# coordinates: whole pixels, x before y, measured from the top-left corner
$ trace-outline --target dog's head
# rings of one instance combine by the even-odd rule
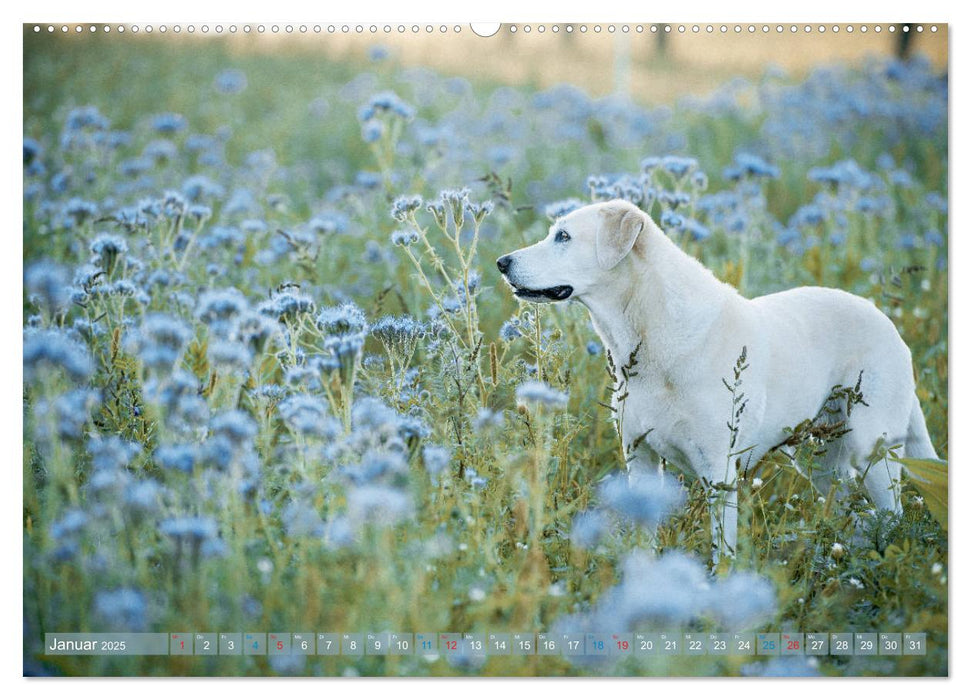
[[[546,238],[535,244],[500,257],[496,265],[518,297],[533,301],[563,301],[573,296],[582,297],[624,272],[616,269],[627,257],[641,233],[650,222],[649,217],[637,207],[624,200],[613,200],[608,202],[592,204],[576,210],[554,222]]]

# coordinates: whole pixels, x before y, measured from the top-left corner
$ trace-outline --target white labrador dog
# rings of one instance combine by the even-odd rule
[[[817,415],[836,385],[854,387],[862,374],[861,391],[866,405],[857,405],[844,420],[850,431],[826,448],[823,478],[814,480],[822,490],[830,487],[825,472],[845,477],[862,472],[865,486],[877,507],[899,511],[899,464],[887,459],[871,464],[871,456],[881,440],[887,445],[903,444],[907,457],[936,458],[916,393],[910,352],[891,321],[869,301],[840,290],[805,286],[748,300],[675,245],[644,212],[624,200],[587,205],[554,222],[544,240],[499,258],[496,264],[518,297],[537,302],[575,299],[588,308],[595,329],[619,366],[639,347],[637,373],[626,385],[622,408],[614,395],[614,410],[624,409],[621,436],[633,476],[640,470],[661,469],[661,458],[722,487],[711,517],[714,555],[733,555],[737,537],[735,451],[752,447],[742,458],[752,464],[788,438],[785,430]],[[748,352],[741,388],[748,402],[738,422],[734,449],[730,445],[731,396],[725,391],[723,379],[733,382],[733,368],[744,346]]]

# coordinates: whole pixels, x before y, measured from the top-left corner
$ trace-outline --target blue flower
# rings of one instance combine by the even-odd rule
[[[211,419],[210,426],[212,433],[217,436],[223,436],[238,444],[249,440],[255,436],[258,431],[256,424],[249,414],[242,410],[232,409],[218,414]]]
[[[711,236],[710,229],[692,218],[685,219],[682,227],[685,232],[689,234],[694,241],[701,241],[705,240]]]
[[[202,516],[181,516],[164,519],[158,527],[161,533],[176,540],[185,540],[200,543],[205,540],[216,537],[218,530],[216,522],[213,518]]]
[[[87,447],[91,457],[92,466],[97,470],[111,472],[120,470],[128,466],[132,459],[141,452],[141,446],[114,435],[104,436],[99,435],[89,439]]]
[[[418,232],[412,229],[407,229],[405,230],[396,230],[391,235],[391,242],[395,245],[406,247],[411,245],[419,240],[419,236]]]
[[[381,45],[375,45],[370,48],[368,52],[369,59],[375,62],[379,62],[388,58],[390,54],[387,48]]]
[[[473,427],[478,433],[501,429],[505,425],[505,420],[501,411],[494,411],[488,408],[480,408],[477,413],[473,421]]]
[[[340,432],[340,426],[330,415],[327,403],[323,398],[306,394],[298,394],[288,398],[280,403],[279,407],[280,413],[286,423],[296,432],[304,435],[332,439]]]
[[[146,316],[141,325],[126,336],[126,349],[138,356],[146,367],[163,372],[170,372],[181,358],[185,346],[193,336],[192,328],[176,317],[159,313],[153,313]]]
[[[38,422],[37,430],[39,439],[48,439],[55,437],[64,440],[76,440],[82,437],[86,425],[93,411],[100,403],[100,395],[98,391],[86,388],[79,388],[68,391],[57,397],[52,404],[46,399],[39,399],[34,407],[34,413]],[[45,420],[52,410],[55,423],[55,435],[50,435]]]
[[[723,171],[723,176],[728,180],[736,181],[745,177],[774,179],[779,177],[780,172],[778,167],[771,165],[759,156],[744,152],[739,152],[735,154],[734,164]]]
[[[666,228],[672,228],[678,230],[683,228],[685,221],[684,217],[670,210],[663,211],[661,218],[661,225]]]
[[[35,160],[39,160],[43,152],[43,150],[39,142],[34,139],[27,137],[23,137],[23,163],[25,167],[31,165]]]
[[[794,213],[789,222],[790,227],[798,228],[813,227],[818,226],[824,223],[826,219],[826,213],[819,205],[811,203],[802,206]]]
[[[90,250],[94,257],[91,262],[97,265],[109,275],[113,272],[120,258],[123,258],[128,251],[128,247],[125,240],[117,236],[104,233],[94,239],[90,245]]]
[[[565,408],[568,402],[568,394],[554,389],[544,382],[537,380],[530,380],[520,385],[516,390],[516,398],[518,403],[523,405],[546,406],[553,408]]]
[[[214,82],[214,86],[217,92],[226,95],[234,95],[243,92],[247,86],[247,78],[245,73],[239,70],[233,69],[227,69],[217,74]]]
[[[574,198],[562,200],[550,204],[545,207],[545,214],[552,222],[565,216],[573,211],[582,207],[584,203],[578,199]]]
[[[88,105],[72,109],[68,114],[65,123],[65,128],[70,131],[91,130],[104,130],[108,128],[110,124],[108,120],[102,115],[96,106]]]
[[[346,303],[339,306],[328,307],[321,310],[316,319],[319,328],[329,334],[337,334],[360,333],[366,331],[367,327],[366,317],[363,312],[356,304]]]
[[[347,495],[347,517],[352,526],[359,531],[369,526],[377,528],[390,527],[412,518],[414,511],[414,505],[410,496],[407,492],[390,486],[366,484],[349,489]]]
[[[662,158],[660,164],[662,168],[679,179],[683,178],[687,174],[697,168],[698,164],[697,160],[693,158],[670,155]]]
[[[319,513],[312,503],[302,500],[294,500],[286,505],[281,514],[281,521],[287,534],[291,537],[321,537],[324,533],[324,523]]]
[[[106,629],[114,631],[146,631],[148,627],[148,607],[144,594],[136,589],[128,588],[119,588],[114,590],[100,591],[94,596],[94,612]]]
[[[245,296],[238,290],[234,288],[227,288],[223,289],[209,290],[200,295],[195,312],[196,317],[219,334],[224,335],[228,333],[235,318],[248,309],[248,302]]]
[[[34,381],[43,373],[60,369],[73,381],[82,382],[88,379],[95,369],[87,349],[58,330],[33,330],[24,334],[23,356],[24,376],[27,381]]]
[[[208,357],[213,366],[225,373],[235,372],[244,373],[249,369],[253,359],[252,352],[248,346],[234,340],[213,340],[208,347]]]
[[[622,174],[620,175],[599,175],[587,177],[587,185],[590,190],[592,198],[597,201],[616,199],[623,199],[639,206],[645,199],[644,183],[638,178],[628,175]]]
[[[601,485],[599,493],[604,505],[619,515],[629,519],[642,526],[654,527],[682,505],[685,496],[683,491],[674,479],[651,473],[639,473],[630,477],[626,474],[617,473],[607,478]]]
[[[381,139],[385,132],[384,124],[379,120],[372,118],[362,124],[361,131],[362,140],[366,143],[375,143]]]
[[[154,459],[157,464],[164,469],[191,473],[199,459],[198,447],[193,444],[174,444],[172,445],[163,445],[157,448],[154,454]]]
[[[137,522],[147,516],[158,512],[164,491],[161,485],[153,479],[146,479],[130,482],[125,491],[123,505],[128,516]]]
[[[183,131],[187,125],[186,119],[182,115],[172,112],[155,115],[152,119],[152,128],[156,131],[162,134],[169,135]]]
[[[365,107],[359,111],[359,121],[365,122],[379,115],[393,115],[409,121],[415,116],[415,110],[392,91],[385,91],[372,96]]]
[[[64,214],[72,220],[75,225],[79,225],[98,216],[99,208],[94,202],[83,200],[77,197],[73,197],[64,205]]]
[[[609,532],[610,524],[609,519],[599,510],[580,512],[574,517],[570,534],[570,540],[574,545],[583,549],[595,549]]]
[[[190,202],[198,202],[204,199],[218,199],[224,196],[224,189],[219,185],[204,175],[193,175],[185,180],[182,187],[182,192]]]
[[[811,181],[833,184],[859,190],[864,190],[870,188],[873,182],[873,176],[866,172],[853,159],[847,159],[829,167],[816,167],[809,170],[808,177]]]
[[[83,510],[76,508],[68,510],[59,520],[52,523],[49,529],[49,534],[52,540],[61,540],[67,538],[72,538],[81,534],[90,520]]]
[[[451,457],[450,451],[444,447],[432,445],[426,445],[422,451],[422,458],[426,471],[431,475],[437,475],[443,471],[448,467]]]
[[[143,155],[155,162],[173,161],[177,156],[178,150],[175,144],[168,140],[162,139],[150,142],[143,150]]]
[[[391,211],[391,217],[397,221],[401,222],[405,222],[409,215],[418,209],[422,206],[422,198],[418,195],[411,195],[397,197],[392,204]]]
[[[501,339],[507,342],[511,342],[517,338],[524,336],[521,330],[521,322],[516,318],[508,320],[501,326],[499,334]]]
[[[48,260],[43,260],[33,263],[27,267],[24,276],[24,283],[30,299],[45,308],[49,313],[56,313],[66,309],[71,301],[72,291],[70,287],[71,278],[68,268]]]
[[[425,335],[425,325],[410,316],[384,316],[369,327],[370,333],[380,341],[386,347],[398,352],[413,349],[415,343]]]

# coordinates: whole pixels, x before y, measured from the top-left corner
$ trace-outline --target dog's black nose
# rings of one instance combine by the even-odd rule
[[[506,255],[497,259],[496,263],[499,270],[501,274],[506,274],[510,267],[512,263],[512,256]]]

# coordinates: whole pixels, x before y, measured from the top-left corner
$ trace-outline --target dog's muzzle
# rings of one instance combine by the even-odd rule
[[[554,301],[562,301],[567,299],[573,294],[573,287],[568,285],[562,285],[549,288],[536,290],[520,287],[513,285],[515,295],[520,298],[529,300],[542,299],[546,299]]]
[[[520,298],[530,300],[541,300],[562,301],[567,299],[573,294],[573,287],[568,285],[562,285],[541,289],[532,289],[520,286],[515,283],[509,278],[508,274],[512,266],[513,258],[509,254],[501,257],[496,261],[497,267],[507,281],[513,288],[515,295]]]

